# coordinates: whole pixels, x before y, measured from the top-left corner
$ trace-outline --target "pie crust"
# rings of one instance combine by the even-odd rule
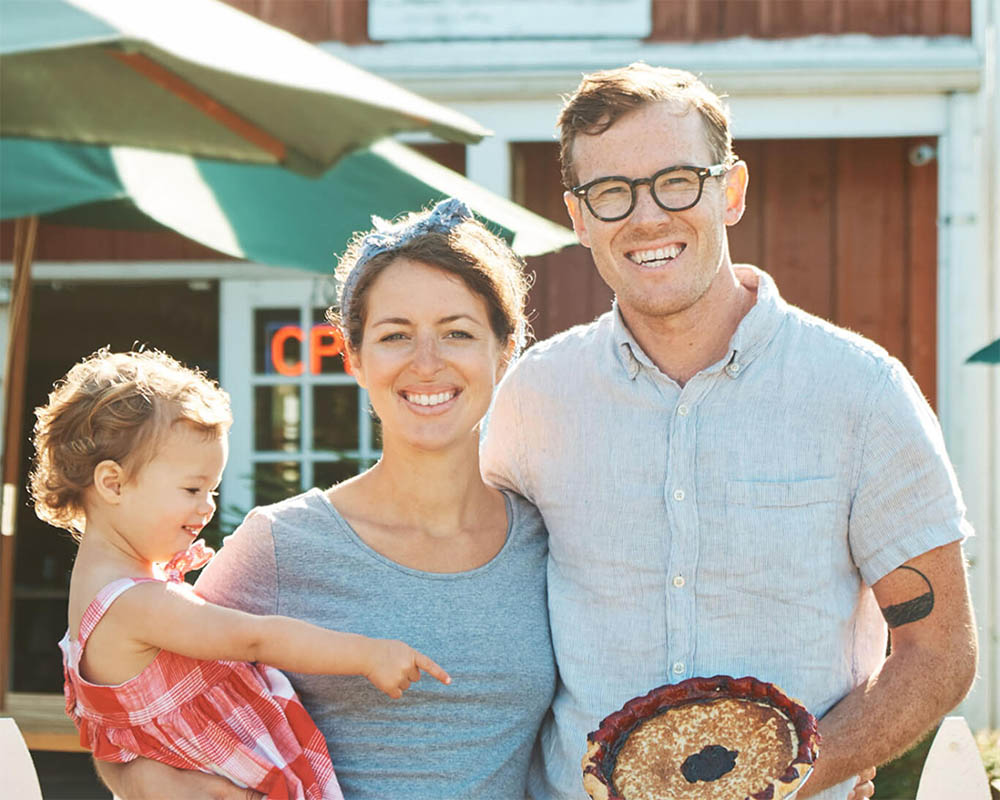
[[[780,800],[792,797],[808,776],[817,757],[819,737],[814,716],[772,684],[749,677],[716,676],[709,678],[695,677],[677,684],[666,684],[628,702],[622,709],[604,718],[598,730],[588,735],[588,749],[582,763],[584,788],[593,800]]]

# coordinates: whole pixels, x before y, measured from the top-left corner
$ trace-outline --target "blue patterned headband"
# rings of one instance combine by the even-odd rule
[[[414,220],[392,223],[376,216],[371,217],[375,229],[364,236],[360,243],[359,253],[340,290],[340,306],[342,318],[346,319],[359,281],[364,272],[364,266],[375,256],[396,250],[429,233],[448,233],[461,223],[476,219],[465,201],[452,197],[438,202],[429,213]],[[520,352],[524,345],[526,336],[522,321],[514,332],[516,351]]]
[[[430,213],[411,222],[405,221],[393,223],[372,215],[374,230],[363,237],[358,256],[341,289],[340,306],[343,314],[349,308],[365,264],[377,255],[396,250],[424,235],[435,232],[447,233],[462,222],[475,219],[472,212],[462,200],[452,197],[439,202]]]

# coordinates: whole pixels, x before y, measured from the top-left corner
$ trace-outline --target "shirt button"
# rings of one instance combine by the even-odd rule
[[[736,362],[731,362],[725,369],[728,375],[735,378],[740,372],[741,368],[740,364]]]
[[[674,587],[678,588],[682,588],[685,584],[685,580],[683,576],[678,575],[673,578],[673,583]]]
[[[684,670],[685,670],[685,666],[683,662],[678,661],[674,663],[672,669],[674,674],[678,675],[683,674]]]
[[[677,411],[678,415],[683,416],[687,416],[689,412],[689,408],[686,404],[682,404],[678,406]]]
[[[683,501],[685,497],[685,492],[681,489],[676,489],[673,494],[673,498],[677,501]]]

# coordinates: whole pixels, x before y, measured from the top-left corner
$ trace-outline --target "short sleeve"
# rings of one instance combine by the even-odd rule
[[[849,534],[852,553],[865,582],[871,585],[909,559],[935,548],[971,536],[973,531],[965,516],[965,508],[938,420],[913,379],[898,361],[893,360],[872,394],[859,459],[858,478],[851,510]]]
[[[521,451],[524,432],[519,400],[519,385],[523,377],[519,368],[524,365],[522,361],[512,366],[498,387],[486,420],[486,428],[480,451],[481,472],[485,481],[497,487],[510,489],[533,501],[525,470]]]
[[[253,510],[233,533],[225,538],[223,546],[197,579],[195,589],[199,595],[210,602],[223,606],[261,615],[274,614],[277,608],[277,573],[275,551],[270,520],[258,510]]]

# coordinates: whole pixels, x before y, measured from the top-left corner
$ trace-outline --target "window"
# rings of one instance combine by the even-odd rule
[[[222,383],[232,396],[234,417],[229,465],[223,480],[224,522],[235,526],[250,508],[289,497],[313,486],[325,487],[362,472],[378,458],[380,445],[378,425],[369,413],[367,394],[344,369],[339,334],[325,320],[325,311],[334,298],[332,279],[303,279],[280,281],[224,281],[221,289]]]

